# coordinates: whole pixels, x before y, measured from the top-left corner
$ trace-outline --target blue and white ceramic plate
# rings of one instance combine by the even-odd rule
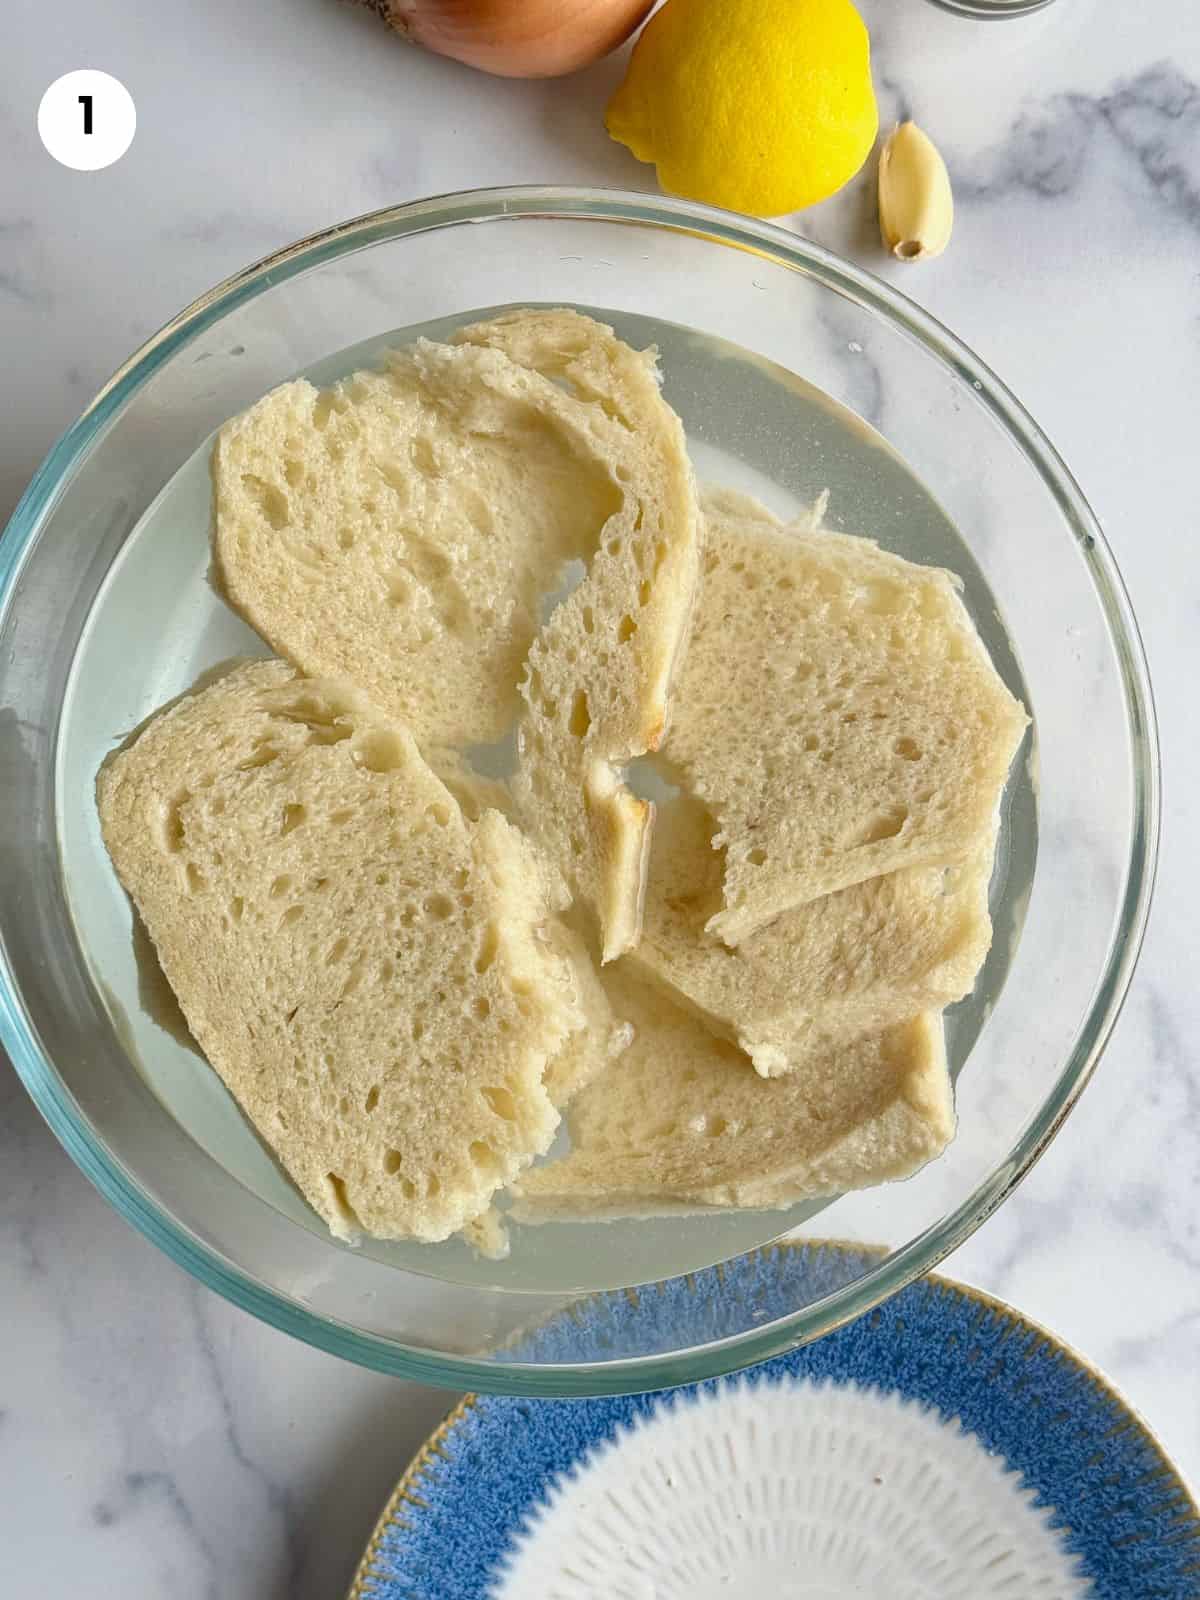
[[[551,1402],[468,1396],[413,1461],[384,1511],[351,1590],[351,1600],[729,1600],[801,1596],[818,1600],[1195,1600],[1200,1594],[1200,1509],[1150,1433],[1093,1368],[1004,1305],[949,1281],[931,1277],[909,1288],[861,1321],[751,1372],[682,1389],[625,1398]],[[724,1268],[726,1294],[761,1288],[813,1268],[819,1246],[772,1249],[770,1272],[752,1255]],[[632,1315],[662,1316],[653,1296],[634,1297]],[[531,1335],[534,1345],[570,1336],[554,1326]]]

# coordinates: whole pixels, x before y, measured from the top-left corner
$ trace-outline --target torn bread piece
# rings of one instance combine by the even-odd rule
[[[513,1219],[532,1223],[569,1218],[633,1216],[671,1209],[776,1207],[907,1177],[938,1155],[953,1137],[955,1121],[940,1018],[930,1012],[839,1047],[828,1058],[815,1058],[786,1077],[764,1080],[736,1047],[708,1032],[698,1020],[628,974],[623,965],[605,977],[612,1004],[635,1027],[635,1041],[623,1057],[577,1097],[567,1118],[572,1152],[526,1171],[513,1187]]]
[[[214,453],[216,569],[230,600],[275,649],[306,671],[347,677],[409,727],[422,745],[455,746],[494,742],[504,735],[523,700],[520,767],[514,787],[523,820],[598,919],[605,960],[636,943],[651,812],[622,783],[620,767],[662,738],[671,672],[689,614],[697,563],[698,509],[681,424],[660,395],[653,352],[634,352],[602,325],[570,311],[521,311],[467,329],[450,346],[424,341],[388,357],[385,371],[359,373],[324,394],[303,381],[282,386],[220,431]],[[586,576],[541,625],[543,593],[569,575],[573,562],[586,566]]]
[[[543,1081],[547,1068],[586,1021],[576,976],[556,943],[540,872],[520,834],[494,810],[469,823],[401,726],[385,720],[346,685],[305,679],[281,661],[248,663],[157,715],[129,747],[107,760],[96,783],[103,836],[119,877],[133,897],[196,1041],[303,1194],[336,1235],[441,1240],[467,1223],[553,1139],[560,1117]]]
[[[723,904],[707,921],[708,931],[734,946],[787,910],[886,872],[967,860],[991,834],[1008,769],[1029,719],[997,675],[959,597],[957,581],[946,571],[914,565],[860,538],[781,524],[757,503],[727,490],[706,495],[704,570],[687,651],[679,673],[667,754],[717,820],[725,853]]]
[[[699,518],[692,475],[681,424],[661,397],[654,351],[634,351],[602,325],[569,310],[513,313],[460,331],[455,342],[500,356],[551,386],[592,417],[593,436],[622,494],[580,584],[557,605],[531,646],[522,692],[526,704],[518,730],[518,768],[513,784],[522,821],[550,859],[561,863],[573,893],[595,912],[604,962],[637,944],[653,808],[626,787],[621,770],[628,761],[659,746],[666,726],[671,679],[689,619],[697,570]]]
[[[582,1009],[585,1025],[571,1035],[547,1068],[544,1081],[554,1105],[562,1111],[574,1095],[627,1047],[633,1035],[630,1026],[614,1015],[596,968],[581,919],[569,906],[569,896],[562,878],[545,857],[531,847],[531,853],[543,875],[543,892],[548,903],[565,916],[548,925],[543,936],[552,940],[565,961],[575,987],[573,996]],[[475,821],[489,807],[511,818],[514,801],[510,789],[503,782],[480,774],[460,753],[438,751],[430,762],[459,804],[465,816]]]
[[[422,746],[493,742],[505,735],[519,708],[517,685],[539,624],[542,593],[568,561],[587,558],[622,500],[602,439],[593,436],[579,407],[555,388],[495,356],[423,342],[389,355],[382,371],[360,371],[323,392],[303,379],[283,384],[219,430],[213,456],[216,571],[229,600],[273,648],[307,673],[347,678],[408,727]]]
[[[843,889],[785,913],[731,949],[705,930],[722,903],[722,854],[711,847],[715,826],[704,805],[688,795],[660,808],[654,836],[643,937],[629,961],[715,1032],[741,1046],[763,1077],[794,1071],[815,1055],[925,1011],[940,1011],[969,992],[991,942],[988,891],[994,852],[994,836],[964,862],[947,867],[908,868]]]

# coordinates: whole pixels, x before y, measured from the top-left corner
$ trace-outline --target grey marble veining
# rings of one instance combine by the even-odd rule
[[[1200,12],[1179,0],[1063,0],[1028,20],[986,25],[948,16],[917,0],[869,0],[883,120],[913,113],[942,143],[955,179],[959,216],[952,250],[925,268],[906,268],[878,254],[871,183],[863,179],[795,225],[901,284],[999,369],[1062,450],[1107,528],[1145,632],[1162,722],[1166,782],[1164,851],[1156,906],[1139,974],[1096,1081],[1025,1185],[946,1266],[1042,1320],[1110,1372],[1194,1480],[1200,1475],[1200,1006],[1193,964],[1200,928],[1194,797],[1200,790],[1194,687],[1200,675],[1200,570],[1196,534],[1196,420],[1200,415]],[[392,43],[370,18],[328,0],[209,0],[209,4],[7,0],[0,108],[0,342],[6,418],[0,437],[0,514],[5,517],[52,440],[135,345],[190,299],[251,259],[342,217],[420,194],[505,182],[560,181],[651,187],[651,174],[603,135],[599,111],[622,66],[606,61],[566,85],[489,81]],[[386,1492],[448,1398],[351,1368],[264,1327],[195,1285],[109,1211],[59,1148],[8,1070],[0,1067],[0,1544],[4,1593],[184,1600],[315,1600],[340,1594]],[[125,160],[102,175],[67,173],[43,154],[33,123],[39,96],[55,75],[88,64],[117,73],[138,101],[139,133]],[[821,331],[851,370],[863,415],[886,421],[888,383],[830,315]]]

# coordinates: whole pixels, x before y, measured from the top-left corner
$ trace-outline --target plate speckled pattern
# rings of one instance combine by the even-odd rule
[[[560,1402],[469,1396],[453,1411],[409,1467],[382,1515],[349,1594],[353,1600],[687,1600],[762,1592],[832,1600],[885,1593],[893,1600],[1191,1600],[1200,1595],[1200,1509],[1149,1431],[1093,1367],[1016,1312],[974,1290],[933,1276],[911,1286],[861,1320],[743,1375],[635,1397]],[[847,1252],[834,1245],[780,1245],[680,1281],[678,1292],[627,1292],[617,1313],[607,1296],[526,1335],[520,1353],[567,1360],[588,1314],[666,1320],[687,1315],[678,1296],[753,1297],[767,1315],[796,1288],[795,1277],[822,1279]]]

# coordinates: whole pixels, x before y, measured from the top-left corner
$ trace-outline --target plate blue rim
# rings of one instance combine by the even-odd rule
[[[848,1326],[745,1373],[688,1386],[697,1391],[789,1375],[869,1386],[928,1404],[947,1419],[954,1418],[1021,1474],[1092,1582],[1096,1600],[1195,1600],[1200,1593],[1200,1506],[1145,1422],[1092,1365],[1043,1328],[981,1290],[930,1275]],[[411,1462],[380,1517],[348,1593],[348,1600],[480,1600],[526,1514],[541,1500],[546,1483],[617,1429],[656,1408],[663,1391],[623,1397],[533,1402],[519,1397],[469,1395],[453,1409]],[[771,1298],[848,1247],[782,1242],[725,1266],[725,1291]],[[629,1306],[634,1317],[672,1314],[644,1300]],[[565,1329],[559,1326],[534,1331],[530,1342],[561,1341]],[[755,1281],[735,1284],[734,1272]]]

